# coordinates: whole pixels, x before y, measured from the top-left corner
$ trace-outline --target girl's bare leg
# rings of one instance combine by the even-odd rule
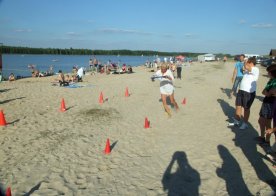
[[[174,106],[177,112],[179,109],[178,104],[176,102],[174,98],[174,92],[171,96],[170,94],[170,100],[171,102]]]
[[[161,98],[162,100],[163,106],[168,115],[171,116],[171,112],[166,102],[166,98],[167,96],[163,94],[161,94]]]

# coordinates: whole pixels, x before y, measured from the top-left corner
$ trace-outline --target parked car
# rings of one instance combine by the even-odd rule
[[[256,64],[260,64],[264,61],[269,60],[269,58],[262,57],[258,57],[257,59],[256,57]]]
[[[273,59],[268,59],[261,62],[261,64],[262,66],[267,67],[271,65],[273,61]]]

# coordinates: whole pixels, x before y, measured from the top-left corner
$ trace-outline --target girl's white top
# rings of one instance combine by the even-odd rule
[[[170,95],[174,92],[174,88],[173,83],[174,77],[172,73],[168,68],[167,71],[163,74],[159,69],[155,74],[155,76],[169,76],[173,79],[171,80],[170,80],[166,78],[159,78],[160,82],[160,92],[161,94]]]

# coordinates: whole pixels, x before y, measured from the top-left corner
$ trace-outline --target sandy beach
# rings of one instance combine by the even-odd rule
[[[275,174],[276,170],[269,161],[263,158],[264,152],[254,139],[259,133],[258,121],[262,98],[261,92],[268,80],[265,68],[257,65],[260,69],[256,98],[251,108],[250,127],[246,130],[240,130],[236,127],[228,127],[228,121],[235,113],[235,98],[229,99],[234,62],[219,62],[199,63],[195,62],[190,66],[185,66],[182,71],[182,80],[175,79],[175,98],[180,107],[178,112],[173,110],[171,118],[165,113],[160,99],[159,82],[149,80],[153,73],[143,66],[135,68],[133,74],[110,75],[100,74],[85,76],[80,88],[68,88],[51,85],[56,76],[41,78],[28,78],[15,81],[15,82],[0,82],[0,109],[3,109],[8,126],[0,126],[0,182],[6,187],[11,187],[13,195],[221,195],[270,195],[276,187]],[[104,154],[106,142],[110,138],[111,154]],[[62,97],[67,109],[64,113],[60,111]],[[102,91],[105,100],[104,104],[99,104],[99,96]],[[150,128],[144,129],[145,117],[150,121]],[[130,96],[124,97],[127,86]],[[187,104],[181,104],[185,97]]]

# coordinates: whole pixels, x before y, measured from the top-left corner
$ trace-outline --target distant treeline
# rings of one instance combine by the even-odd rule
[[[2,45],[4,46],[0,46],[0,53],[5,54],[42,54],[63,55],[119,55],[140,56],[142,55],[147,56],[151,56],[155,55],[162,56],[174,56],[181,55],[193,58],[205,53],[201,53],[179,52],[164,52],[145,50],[102,50],[80,49],[76,49],[72,48],[68,49],[52,48],[40,48],[20,47],[8,46]],[[226,57],[231,57],[231,55],[227,54],[215,54],[219,57],[228,56]]]

